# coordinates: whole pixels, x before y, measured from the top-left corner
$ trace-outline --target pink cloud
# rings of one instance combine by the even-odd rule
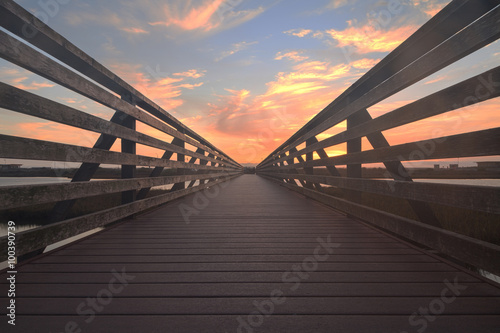
[[[155,101],[161,106],[167,110],[176,108],[184,104],[184,100],[181,98],[182,94],[182,89],[193,89],[202,86],[203,82],[192,83],[185,80],[195,80],[200,78],[205,74],[194,69],[185,72],[173,74],[174,77],[154,77],[141,72],[142,65],[118,64],[111,65],[112,70],[146,96]]]
[[[50,88],[56,86],[53,84],[48,81],[38,82],[34,80],[35,75],[27,70],[7,67],[2,67],[0,70],[0,75],[5,82],[19,89],[36,91],[45,88]]]
[[[39,90],[43,88],[50,88],[55,86],[55,84],[52,84],[48,82],[43,82],[39,83],[37,82],[33,82],[30,84],[26,84],[28,85],[22,84],[15,84],[14,86],[17,88],[25,90]]]

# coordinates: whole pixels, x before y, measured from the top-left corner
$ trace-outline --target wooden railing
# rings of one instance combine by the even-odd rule
[[[0,134],[0,158],[82,163],[70,183],[1,187],[0,200],[2,209],[17,208],[46,203],[55,203],[51,216],[52,224],[19,233],[16,241],[18,257],[42,252],[46,246],[95,228],[100,227],[194,192],[202,190],[242,174],[243,167],[199,135],[184,125],[163,109],[14,2],[10,0],[0,0],[0,24],[8,33],[0,30],[0,56],[8,61],[111,109],[115,113],[109,121],[4,83],[0,83],[0,108],[97,133],[101,135],[92,148]],[[66,219],[76,199],[121,192],[121,205],[82,216]],[[90,182],[101,164],[121,166],[121,179]],[[171,137],[170,142],[136,131],[136,122],[140,122]],[[136,143],[165,151],[161,159],[136,154]],[[151,187],[174,184],[168,193],[147,197]],[[135,178],[137,166],[153,167],[148,178]],[[6,260],[7,238],[0,239],[0,260]],[[121,139],[121,152],[110,151],[117,139]],[[168,175],[161,175],[165,168],[169,170]]]
[[[500,37],[500,9],[498,1],[463,1],[455,0],[448,5],[287,140],[257,166],[257,173],[280,184],[356,217],[464,262],[497,274],[500,273],[500,246],[445,229],[435,211],[435,205],[471,210],[477,213],[495,214],[500,223],[500,192],[498,187],[464,186],[413,182],[411,173],[401,162],[500,155],[500,128],[489,128],[479,131],[441,137],[391,146],[382,132],[498,97],[500,93],[500,66],[492,69],[375,118],[371,118],[368,108],[493,42]],[[364,204],[362,196],[368,193],[382,196],[380,200],[406,199],[411,207],[416,218],[402,217]],[[390,180],[362,179],[362,164],[383,163]],[[327,148],[347,143],[347,153],[339,156],[328,156]],[[346,120],[346,129],[335,135],[328,135],[324,132]],[[362,150],[361,144],[364,136],[374,149]],[[347,177],[341,177],[339,166],[345,164]],[[331,194],[333,188],[342,195]],[[500,229],[496,226],[492,231],[498,233]],[[479,106],[473,113],[482,112]],[[323,133],[321,141],[316,137]]]

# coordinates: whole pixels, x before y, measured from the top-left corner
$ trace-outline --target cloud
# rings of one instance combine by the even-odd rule
[[[285,53],[281,52],[278,52],[276,55],[275,60],[281,60],[285,58],[286,58],[295,62],[298,62],[303,61],[308,59],[310,57],[305,56],[301,56],[298,51],[292,51],[290,52]]]
[[[449,2],[450,1],[430,1],[426,0],[428,1],[420,1],[422,2],[417,1],[414,5],[422,8],[420,9],[430,17],[434,16],[446,6]]]
[[[384,132],[391,145],[430,139],[493,128],[500,126],[500,114],[498,110],[500,106],[498,99],[493,99],[481,103],[422,120],[396,128]]]
[[[248,42],[244,41],[242,42],[233,44],[231,49],[223,52],[222,53],[216,60],[217,62],[222,60],[225,58],[235,54],[246,49],[249,47],[258,43],[257,41],[252,42]]]
[[[2,67],[0,70],[0,75],[5,83],[9,84],[19,89],[35,91],[45,88],[50,88],[56,86],[56,85],[46,80],[41,82],[37,80],[35,82],[34,74],[26,70],[6,67]]]
[[[82,8],[77,12],[71,12],[66,14],[65,18],[68,24],[75,26],[91,23],[94,24],[111,27],[124,32],[130,35],[142,35],[150,33],[143,26],[142,22],[133,15],[135,11],[127,10],[121,10],[117,8],[113,11],[107,8],[94,9],[91,11],[87,11]]]
[[[426,84],[431,84],[439,82],[443,80],[448,79],[448,77],[446,76],[440,76],[440,77],[426,81],[426,82],[423,83]]]
[[[141,28],[135,28],[131,27],[129,28],[121,28],[121,30],[132,34],[149,34],[150,32],[145,30]]]
[[[33,139],[49,141],[82,146],[88,147],[92,147],[95,143],[99,135],[98,133],[83,130],[54,122],[27,122],[16,124],[14,135]]]
[[[206,71],[203,71],[199,72],[195,69],[190,70],[185,72],[177,73],[172,74],[175,76],[180,76],[192,78],[196,79],[199,78],[203,77],[205,75]]]
[[[225,0],[205,0],[195,3],[191,0],[174,0],[164,5],[162,9],[163,17],[159,20],[150,22],[150,26],[174,27],[184,31],[197,31],[208,32],[217,29],[224,29],[231,28],[253,19],[266,10],[262,7],[254,9],[237,11],[236,8]]]
[[[180,3],[175,1],[174,2],[163,6],[163,10],[166,20],[154,22],[149,23],[154,26],[176,26],[184,30],[190,30],[201,29],[207,31],[214,29],[220,23],[212,21],[212,16],[216,13],[219,7],[223,4],[225,0],[205,1],[199,6],[193,6],[192,1],[186,0],[184,6],[180,6]]]
[[[293,29],[283,32],[286,34],[292,35],[297,37],[302,38],[312,33],[312,30],[304,29]]]
[[[347,5],[348,4],[354,4],[355,2],[355,0],[330,0],[329,4],[326,7],[326,8],[331,9],[336,9]]]
[[[182,89],[187,89],[191,90],[202,85],[204,82],[190,82],[193,80],[197,80],[204,76],[205,71],[200,71],[193,69],[183,72],[176,73],[170,77],[163,73],[142,73],[142,65],[132,65],[125,63],[116,63],[110,66],[115,73],[142,93],[149,98],[155,101],[166,110],[173,109],[178,107],[184,104],[184,100],[181,98],[182,94]]]
[[[367,25],[360,27],[356,27],[352,25],[352,21],[349,21],[349,27],[343,30],[338,30],[332,29],[325,31],[329,36],[337,41],[339,47],[354,47],[358,53],[363,54],[374,52],[390,52],[398,46],[418,28],[417,26],[404,26],[385,31],[377,29],[372,25]]]
[[[303,61],[294,65],[289,72],[282,72],[277,74],[274,79],[266,84],[267,88],[263,94],[253,95],[250,90],[244,89],[238,90],[226,89],[226,94],[216,96],[218,100],[207,105],[206,109],[202,111],[204,116],[196,119],[190,118],[190,125],[206,138],[218,146],[224,147],[225,152],[229,154],[242,163],[255,162],[264,157],[260,155],[273,149],[297,130],[309,119],[321,110],[346,88],[345,80],[357,75],[357,69],[348,65],[317,61]]]
[[[351,63],[351,67],[352,66],[359,69],[370,69],[376,65],[380,60],[381,59],[372,59],[364,58]]]

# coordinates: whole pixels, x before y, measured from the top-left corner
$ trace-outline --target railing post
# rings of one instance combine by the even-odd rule
[[[176,190],[186,189],[185,181],[180,183],[176,184],[175,185]],[[181,162],[185,162],[185,156],[186,155],[177,153],[177,161]],[[183,141],[178,141],[174,143],[177,147],[178,146],[182,148],[185,148],[185,142]],[[186,173],[186,169],[180,168],[177,169],[177,174],[180,175],[185,175]]]
[[[305,174],[312,175],[314,174],[314,167],[305,167],[304,170]],[[317,142],[316,138],[315,137],[308,139],[306,142],[306,147],[307,147]],[[310,152],[306,154],[306,163],[307,161],[311,161],[313,160],[314,152]],[[306,181],[305,186],[306,184],[306,188],[314,189],[314,184],[308,181]]]
[[[347,178],[362,178],[362,164],[347,164]],[[355,138],[357,139],[347,140],[347,154],[356,153],[362,151],[362,138]],[[363,118],[361,117],[360,113],[357,113],[347,118],[347,131],[351,130],[354,127],[361,124],[363,122]],[[362,198],[362,193],[358,191],[352,191],[348,190],[350,191],[346,191],[347,199],[356,202],[360,202]]]
[[[135,178],[136,174],[136,165],[121,165],[121,178],[126,179]],[[136,143],[128,140],[122,139],[121,142],[121,149],[122,153],[136,154]],[[122,192],[122,204],[127,204],[135,201],[137,192],[134,190]],[[136,130],[136,120],[130,116],[126,116],[122,124],[122,126],[135,130]],[[136,105],[131,96],[124,95],[126,96],[122,96],[122,99],[133,105]]]

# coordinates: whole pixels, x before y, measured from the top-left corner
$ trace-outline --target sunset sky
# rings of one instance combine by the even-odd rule
[[[272,151],[447,4],[447,0],[401,1],[400,5],[391,8],[390,1],[342,0],[119,0],[71,0],[50,17],[48,25],[156,102],[173,115],[240,163],[258,163]],[[404,128],[385,132],[390,143],[395,144],[430,138],[438,131],[441,136],[500,126],[499,100],[495,99],[476,107],[435,117]],[[374,117],[499,65],[500,43],[496,42],[489,46],[369,109]],[[74,130],[65,126],[0,109],[0,133],[87,146],[93,146],[97,134]],[[112,111],[50,82],[2,60],[0,64],[1,81],[107,119],[111,117]],[[17,0],[19,4],[34,13],[47,12],[38,0]],[[159,150],[141,148],[139,152],[146,155],[162,156]],[[327,151],[330,155],[344,153],[344,146],[338,146]],[[342,125],[317,137],[321,139],[342,129]],[[139,127],[144,133],[157,134],[151,128]]]

